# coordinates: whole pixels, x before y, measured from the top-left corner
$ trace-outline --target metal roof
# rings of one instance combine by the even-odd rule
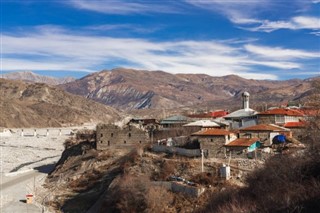
[[[220,125],[213,121],[209,120],[201,120],[193,122],[192,122],[185,125],[183,126],[192,126],[207,127],[220,127]]]
[[[253,116],[257,114],[257,111],[256,111],[252,109],[248,108],[249,109],[241,109],[233,112],[223,117],[226,118],[242,118],[249,117]]]

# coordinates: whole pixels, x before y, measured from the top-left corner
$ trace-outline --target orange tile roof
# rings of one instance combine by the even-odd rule
[[[284,124],[284,127],[287,128],[303,127],[307,126],[306,125],[306,123],[301,121],[297,122],[288,122]]]
[[[237,147],[248,147],[252,145],[254,143],[260,140],[258,139],[260,138],[241,138],[234,140],[224,146]]]
[[[270,124],[260,124],[258,125],[252,126],[241,129],[240,128],[240,132],[247,131],[273,131],[271,132],[276,131],[289,131],[291,130],[286,130],[286,129],[276,125]]]
[[[223,129],[205,129],[207,130],[202,130],[198,132],[192,134],[192,135],[197,136],[220,136],[233,134],[231,132]]]
[[[301,111],[293,109],[279,108],[274,109],[268,110],[264,112],[258,113],[258,115],[279,115],[296,116],[304,116],[304,115]]]

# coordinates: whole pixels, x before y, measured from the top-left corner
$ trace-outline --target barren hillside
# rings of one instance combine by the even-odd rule
[[[118,68],[110,71],[106,70],[88,75],[78,80],[61,85],[63,89],[74,94],[80,95],[110,106],[125,110],[140,109],[170,109],[188,106],[197,106],[201,105],[214,106],[228,106],[236,104],[240,99],[242,91],[249,91],[252,95],[253,101],[257,104],[266,102],[273,103],[285,102],[299,98],[310,89],[310,82],[306,80],[302,80],[296,79],[284,81],[254,80],[245,79],[235,75],[231,75],[222,77],[214,77],[202,74],[172,74],[161,71],[146,71]]]
[[[1,114],[0,119],[0,126],[5,127],[56,127],[66,125],[80,124],[86,122],[95,122],[100,121],[107,122],[119,118],[118,112],[112,108],[84,98],[83,97],[70,94],[60,89],[43,84],[29,84],[18,81],[14,81],[5,79],[0,79],[0,90],[1,94],[0,101],[0,110]]]

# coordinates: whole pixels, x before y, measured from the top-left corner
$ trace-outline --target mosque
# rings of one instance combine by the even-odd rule
[[[258,112],[250,108],[249,107],[249,99],[250,95],[248,92],[244,92],[242,95],[242,109],[240,109],[229,114],[225,116],[224,117],[225,120],[229,121],[231,125],[230,126],[231,129],[235,129],[244,128],[250,126],[257,125],[258,123],[257,118],[257,114]]]

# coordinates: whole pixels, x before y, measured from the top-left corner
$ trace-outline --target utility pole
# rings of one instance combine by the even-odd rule
[[[203,174],[204,170],[204,156],[203,149],[201,149],[201,171]]]

